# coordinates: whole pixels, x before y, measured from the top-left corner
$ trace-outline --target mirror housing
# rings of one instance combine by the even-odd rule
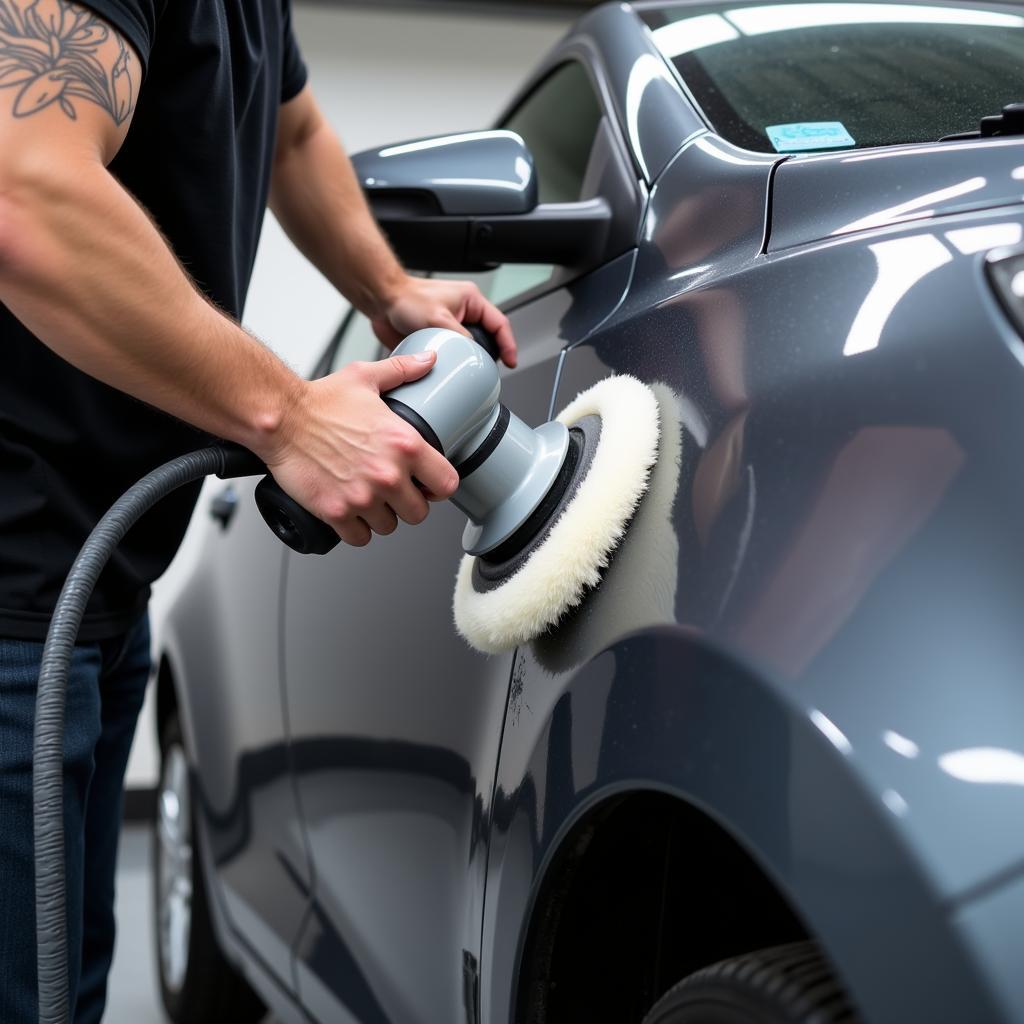
[[[598,260],[603,252],[613,215],[606,200],[599,198],[576,203],[538,204],[538,187],[533,157],[520,135],[509,131],[482,131],[413,141],[358,154],[352,161],[375,216],[405,266],[418,270],[466,272],[486,270],[503,263],[532,263],[579,267]]]
[[[359,154],[353,160],[361,183],[371,203],[390,197],[414,195],[430,207],[430,212],[450,216],[465,216],[528,213],[537,206],[538,190],[533,158],[520,136],[510,131],[483,131],[421,139]]]

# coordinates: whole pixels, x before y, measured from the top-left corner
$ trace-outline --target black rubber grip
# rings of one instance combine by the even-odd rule
[[[288,495],[276,482],[269,473],[255,488],[254,498],[261,515],[279,539],[295,551],[304,554],[326,554],[335,548],[341,540],[338,533],[329,525],[311,513]]]
[[[503,405],[499,405],[498,416],[494,426],[480,446],[466,459],[455,467],[460,479],[464,479],[481,466],[497,447],[507,431],[510,421],[510,411]]]
[[[215,474],[223,480],[266,473],[266,466],[255,454],[239,445],[233,443],[220,441],[216,444],[222,454],[222,466]]]
[[[384,403],[393,413],[406,422],[416,430],[426,442],[443,455],[445,454],[440,441],[431,427],[418,413],[404,403],[388,396],[384,395],[382,399]]]
[[[498,362],[500,358],[500,352],[496,337],[480,324],[464,324],[465,329],[470,333],[474,341],[487,352],[494,361]]]

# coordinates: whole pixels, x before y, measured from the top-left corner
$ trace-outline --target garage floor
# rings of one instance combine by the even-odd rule
[[[167,1024],[167,1019],[159,1008],[151,924],[151,908],[149,832],[146,827],[132,826],[123,830],[120,853],[117,892],[118,937],[108,992],[108,1002],[103,1024]],[[268,1018],[265,1024],[275,1024],[274,1018]]]

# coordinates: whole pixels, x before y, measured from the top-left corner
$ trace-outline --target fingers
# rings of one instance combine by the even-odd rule
[[[362,513],[361,518],[372,531],[381,536],[391,535],[398,527],[398,517],[388,504],[379,502]]]
[[[398,300],[392,303],[385,314],[372,322],[374,330],[381,341],[391,349],[404,337],[418,329],[430,326],[451,329],[468,336],[469,333],[463,325],[467,323],[479,323],[496,338],[502,361],[511,368],[517,364],[517,347],[508,318],[486,298],[474,282],[410,279],[409,285]]]
[[[365,521],[359,518],[355,518],[332,524],[343,541],[350,546],[359,547],[365,546],[370,542],[371,532]]]
[[[424,376],[433,367],[437,354],[431,350],[413,355],[394,356],[375,362],[361,364],[361,370],[369,381],[382,393],[393,389],[404,383],[410,383]]]
[[[378,502],[361,510],[360,514],[334,523],[334,527],[344,542],[352,546],[361,547],[369,543],[373,534],[388,536],[395,532],[400,520],[411,525],[419,525],[427,518],[429,511],[428,500],[410,480],[389,490],[388,502]]]
[[[443,500],[451,496],[459,486],[459,479],[455,469],[445,457],[424,441],[412,455],[411,464],[411,473],[426,492],[429,500]]]
[[[371,320],[371,326],[377,338],[389,351],[394,349],[402,339],[403,335],[394,327],[386,317]]]
[[[410,525],[418,525],[425,520],[429,512],[428,500],[410,479],[388,492],[388,504],[402,521]]]
[[[510,368],[514,368],[517,364],[518,358],[517,346],[508,317],[503,314],[495,307],[491,306],[494,316],[490,323],[486,318],[481,321],[487,329],[495,336],[501,356],[502,361]]]
[[[354,546],[363,546],[369,543],[372,535],[389,536],[395,532],[400,520],[411,525],[419,525],[427,518],[429,507],[427,499],[410,480],[388,490],[388,500],[378,502],[360,510],[360,514],[336,523],[335,528],[345,542]]]
[[[508,317],[484,296],[475,284],[467,283],[465,287],[464,300],[465,306],[463,318],[467,323],[479,323],[496,339],[502,361],[511,368],[517,364],[517,347]]]
[[[453,330],[467,337],[471,337],[470,332],[456,316],[446,309],[440,308],[434,316],[435,326]]]

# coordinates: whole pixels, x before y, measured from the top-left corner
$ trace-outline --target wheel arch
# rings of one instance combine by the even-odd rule
[[[973,1019],[988,1020],[989,998],[945,916],[944,910],[885,807],[859,775],[855,758],[837,749],[803,708],[762,674],[715,648],[706,638],[678,627],[660,627],[622,640],[558,682],[531,669],[529,651],[514,672],[523,680],[521,706],[539,713],[511,712],[502,749],[485,909],[484,960],[493,966],[485,985],[485,1015],[515,1014],[521,1007],[519,990],[539,969],[528,957],[544,947],[544,915],[551,912],[551,892],[566,891],[566,867],[585,863],[571,845],[596,822],[608,823],[607,808],[638,799],[668,810],[715,839],[730,865],[772,910],[772,928],[780,934],[799,928],[820,941],[867,1018],[879,1021],[910,1019],[926,1007],[933,1020],[955,1020],[968,1006]],[[586,739],[575,732],[599,724],[598,753],[584,766]],[[608,887],[632,883],[597,872],[591,898],[605,900]],[[545,1018],[518,1015],[516,1024],[540,1024]],[[895,964],[904,980],[894,985]]]
[[[179,699],[175,682],[176,676],[169,653],[164,649],[159,656],[156,677],[156,704],[155,725],[158,744],[162,735],[167,722],[179,712]]]
[[[519,1024],[537,1024],[564,1019],[568,1006],[590,1019],[636,1020],[678,980],[697,969],[739,953],[805,938],[810,934],[779,889],[747,850],[706,812],[665,789],[639,788],[608,795],[586,810],[565,836],[544,873],[524,936],[513,1019]],[[672,920],[685,906],[687,927],[675,928]],[[689,884],[697,876],[703,880],[700,887]],[[609,892],[609,878],[620,880]],[[604,887],[600,903],[593,898]]]

